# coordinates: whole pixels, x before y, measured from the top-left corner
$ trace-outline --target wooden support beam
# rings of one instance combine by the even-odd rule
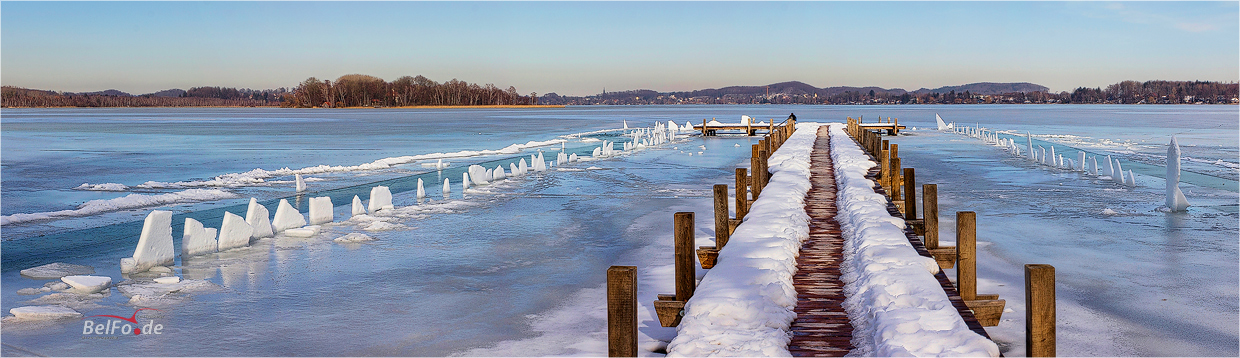
[[[609,357],[636,357],[638,353],[637,348],[638,325],[637,312],[637,283],[635,266],[611,266],[607,271],[607,292]]]
[[[736,216],[736,220],[743,220],[748,212],[748,183],[747,179],[748,175],[746,168],[737,168],[735,172],[736,173],[735,186],[735,194]]]
[[[1056,346],[1056,309],[1055,270],[1053,266],[1044,264],[1025,264],[1025,271],[1026,334],[1026,357],[1055,357],[1057,353]]]

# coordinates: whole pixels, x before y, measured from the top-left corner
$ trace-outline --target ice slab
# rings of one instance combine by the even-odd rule
[[[20,270],[20,275],[27,278],[44,280],[51,279],[58,279],[65,276],[76,275],[87,275],[95,273],[94,268],[90,266],[70,264],[66,263],[57,262]]]
[[[294,228],[283,231],[283,234],[293,237],[304,237],[302,238],[312,237],[318,235],[320,231],[320,226],[314,225],[298,228]]]
[[[225,213],[219,235],[218,246],[218,251],[223,251],[229,249],[248,246],[250,241],[253,236],[253,228],[244,220],[239,216],[226,211]]]
[[[111,277],[103,276],[73,275],[75,276],[66,276],[61,278],[62,281],[69,285],[77,291],[81,293],[90,294],[96,293],[104,290],[111,286],[112,281]]]
[[[77,318],[82,316],[82,314],[72,309],[59,306],[23,306],[10,309],[10,313],[19,319],[32,320],[49,320],[58,319]]]
[[[185,218],[185,230],[181,237],[181,257],[193,256],[215,252],[216,246],[214,229],[209,230],[203,227],[201,222],[192,218]]]
[[[376,239],[366,234],[358,233],[349,233],[349,234],[336,238],[332,241],[339,243],[355,243],[371,241]]]
[[[392,195],[388,186],[377,186],[372,188],[368,209],[370,213],[374,213],[380,210],[389,210],[394,209],[394,205],[392,203]]]
[[[295,177],[296,192],[302,192],[306,191],[307,187],[305,182],[300,174],[296,174]]]
[[[154,282],[162,284],[175,284],[181,281],[180,277],[176,276],[167,276],[165,277],[161,277],[153,279]]]
[[[309,199],[309,223],[312,225],[317,225],[327,223],[334,221],[334,207],[331,201],[330,197],[315,197]]]
[[[418,198],[425,198],[426,196],[423,179],[419,178],[417,181],[416,196]]]
[[[467,173],[462,173],[462,192],[463,192],[469,189],[470,183],[470,174],[466,172]]]
[[[355,195],[352,202],[351,212],[351,216],[354,216],[367,214],[366,208],[362,203],[359,197]]]
[[[305,219],[297,209],[291,206],[286,199],[281,199],[272,222],[272,226],[275,232],[279,233],[289,229],[305,226],[307,223]]]
[[[172,263],[175,258],[171,224],[172,218],[172,213],[168,211],[156,210],[150,213],[145,220],[144,225],[137,246],[133,255],[133,266],[130,271],[122,272],[142,272],[153,267]]]
[[[274,236],[275,231],[272,229],[269,212],[263,205],[259,204],[255,198],[251,198],[246,214],[245,221],[252,229],[252,235],[254,239]]]
[[[449,179],[445,178],[444,181],[442,188],[442,192],[445,196],[451,192]]]

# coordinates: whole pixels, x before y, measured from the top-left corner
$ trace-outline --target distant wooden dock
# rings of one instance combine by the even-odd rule
[[[749,136],[756,136],[759,131],[768,135],[777,131],[790,124],[795,122],[796,118],[795,115],[790,115],[788,119],[778,124],[774,124],[774,120],[770,120],[766,123],[719,123],[715,120],[708,121],[704,119],[702,125],[693,125],[693,129],[700,132],[702,136],[714,136],[718,134],[718,131],[741,131]]]
[[[885,131],[889,135],[894,136],[899,134],[899,130],[906,129],[906,126],[902,126],[898,124],[898,118],[888,117],[885,122],[881,117],[878,123],[864,123],[861,117],[860,118],[853,120],[850,116],[848,125],[852,128],[856,128],[867,131],[876,132],[881,134]]]

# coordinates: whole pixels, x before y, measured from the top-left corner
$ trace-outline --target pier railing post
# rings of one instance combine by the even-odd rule
[[[747,215],[748,209],[748,187],[748,174],[746,168],[737,168],[736,171],[735,187],[736,217],[737,220],[742,220]]]
[[[890,193],[889,185],[890,179],[890,161],[889,152],[886,150],[881,150],[879,158],[880,162],[879,183],[886,193]]]
[[[720,250],[724,248],[730,236],[728,205],[728,186],[725,184],[717,184],[713,186],[714,202],[714,218],[716,234],[716,248]]]
[[[637,357],[637,297],[636,266],[611,266],[607,271],[607,292],[609,357]]]
[[[963,301],[977,300],[976,281],[976,264],[975,259],[976,241],[976,212],[964,211],[956,213],[956,244],[957,264],[956,269],[958,290]]]
[[[1042,264],[1027,264],[1024,266],[1025,272],[1026,329],[1026,349],[1025,356],[1030,357],[1056,357],[1056,313],[1055,270],[1052,265]]]

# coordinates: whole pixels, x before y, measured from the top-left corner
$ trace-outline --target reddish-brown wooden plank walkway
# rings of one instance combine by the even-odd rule
[[[835,219],[836,209],[836,190],[833,166],[830,155],[830,139],[826,125],[818,128],[818,135],[811,153],[811,188],[807,193],[805,209],[810,217],[810,236],[803,245],[798,260],[798,270],[792,279],[799,297],[795,311],[797,317],[791,325],[792,337],[788,349],[793,356],[844,356],[853,348],[851,342],[853,328],[842,306],[844,296],[839,267],[842,257],[843,240],[841,230]]]

